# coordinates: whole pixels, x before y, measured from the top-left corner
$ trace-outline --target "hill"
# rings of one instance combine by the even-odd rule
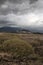
[[[19,33],[22,32],[20,33],[27,32],[31,32],[29,30],[19,27],[1,27],[0,30],[0,32],[4,32],[15,33]]]

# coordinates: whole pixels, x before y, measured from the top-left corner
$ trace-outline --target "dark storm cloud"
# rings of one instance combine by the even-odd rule
[[[0,21],[0,24],[5,24],[9,22],[6,21]]]
[[[0,27],[3,26],[7,26],[8,25],[8,21],[6,21],[2,20],[2,22],[0,19]]]
[[[9,0],[10,2],[15,3],[23,3],[21,2],[25,0],[23,0]]]
[[[31,4],[39,0],[9,0],[10,2],[17,3],[22,3],[26,1],[31,3]]]
[[[26,1],[30,1],[28,0],[0,0],[0,4],[2,4],[6,1],[10,1],[9,2],[17,4],[18,2],[20,4]]]
[[[0,7],[0,13],[4,15],[7,14],[12,11],[14,14],[25,14],[34,10],[35,6],[36,5],[30,5],[29,3],[33,4],[34,3],[38,0],[3,0],[3,3]],[[2,2],[2,1],[1,0],[1,2]]]
[[[27,2],[32,4],[33,3],[37,2],[39,0],[0,0],[0,4],[2,4],[6,1],[17,4],[20,4],[24,2],[24,3]]]
[[[41,13],[43,14],[43,0],[0,0],[0,25],[4,26],[2,25],[6,26],[4,25],[14,25],[12,26],[18,25],[22,25],[23,22],[23,25],[27,24],[25,25],[33,24],[35,22],[37,22],[35,21],[39,19],[37,19],[38,17],[41,18],[43,21],[43,15],[40,16],[40,12]],[[34,21],[34,22],[33,23],[33,21]],[[26,22],[27,22],[27,23],[26,24]],[[40,23],[39,22],[39,24],[40,24]]]
[[[0,5],[4,3],[6,0],[0,0]]]
[[[30,4],[37,2],[39,0],[29,0],[30,2]]]

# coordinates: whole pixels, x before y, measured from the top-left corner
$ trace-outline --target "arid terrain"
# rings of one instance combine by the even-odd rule
[[[18,33],[20,34],[12,33],[0,33],[0,65],[43,65],[43,34],[34,34],[32,33],[24,34]]]

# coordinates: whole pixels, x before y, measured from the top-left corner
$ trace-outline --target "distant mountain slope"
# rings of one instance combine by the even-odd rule
[[[6,27],[0,27],[0,32],[6,32],[17,33],[43,33],[43,29],[41,28],[32,28],[28,27],[28,28],[16,27],[8,27],[4,26]]]
[[[26,31],[24,32],[28,32],[30,31],[19,27],[1,27],[0,30],[0,32],[10,32],[15,33],[22,32]]]
[[[16,32],[21,30],[21,28],[15,27],[2,27],[1,29],[0,27],[0,32]]]
[[[43,34],[43,27],[42,26],[40,27],[26,27],[24,28],[28,30],[32,33],[38,33]]]

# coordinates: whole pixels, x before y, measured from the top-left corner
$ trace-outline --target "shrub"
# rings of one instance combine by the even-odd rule
[[[18,38],[16,38],[14,39],[8,40],[4,42],[3,49],[4,52],[11,52],[13,56],[13,57],[21,59],[26,58],[31,54],[33,54],[34,51],[33,50],[32,46],[28,43]]]

